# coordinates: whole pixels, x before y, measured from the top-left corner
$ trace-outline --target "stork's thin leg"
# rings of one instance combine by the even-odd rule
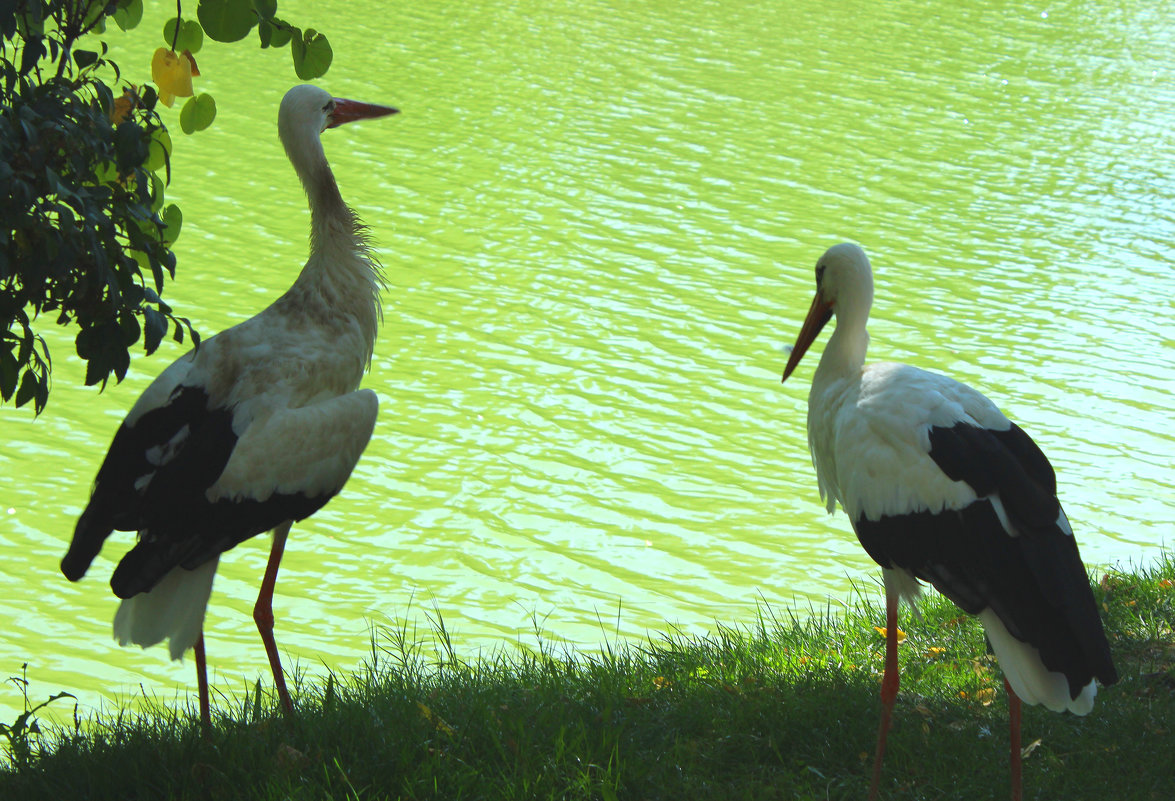
[[[292,521],[287,521],[274,529],[274,537],[270,555],[253,615],[265,647],[275,681],[275,686],[286,714],[293,714],[292,703],[287,690],[279,655],[273,635],[274,619],[272,608],[272,599],[278,570]]]
[[[898,597],[887,594],[886,603],[886,647],[885,666],[881,690],[882,715],[879,727],[869,797],[870,801],[875,801],[878,795],[882,764],[885,751],[888,732],[891,724],[892,714],[900,683],[897,660],[897,615]]]
[[[209,737],[211,729],[209,691],[207,675],[204,639],[202,629],[194,647],[197,676],[201,724],[203,734],[205,738]]]
[[[1004,682],[1008,696],[1009,706],[1010,752],[1011,794],[1012,801],[1022,801],[1022,761],[1021,738],[1021,701],[1012,689],[1006,678]]]

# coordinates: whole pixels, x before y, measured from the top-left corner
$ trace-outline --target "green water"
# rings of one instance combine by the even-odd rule
[[[329,33],[337,56],[322,84],[336,95],[400,106],[401,116],[326,132],[326,148],[345,196],[371,227],[388,275],[384,321],[367,384],[382,400],[375,437],[342,495],[292,533],[275,600],[278,644],[310,673],[355,667],[368,651],[368,623],[420,623],[439,612],[462,654],[542,636],[588,650],[607,638],[749,623],[762,600],[778,606],[845,597],[853,581],[872,592],[878,571],[858,547],[844,517],[823,514],[803,432],[814,353],[782,387],[783,346],[793,341],[813,290],[812,265],[827,245],[853,238],[870,251],[878,275],[871,355],[947,372],[983,390],[1040,441],[1059,473],[1062,496],[1089,564],[1142,563],[1175,538],[1172,413],[1175,378],[1175,5],[1170,1],[952,4],[936,11],[919,2],[487,2],[384,4],[282,2],[283,14]],[[146,383],[182,351],[171,344],[135,361],[128,380],[101,393],[85,388],[69,335],[50,331],[56,381],[46,415],[0,408],[6,447],[0,455],[0,544],[4,553],[0,677],[28,662],[34,698],[68,689],[88,707],[146,692],[167,699],[192,687],[191,662],[169,663],[164,649],[119,649],[109,634],[115,603],[105,582],[131,536],[113,538],[82,583],[69,584],[56,567],[113,431]],[[295,79],[287,56],[210,43],[200,55],[200,87],[215,94],[221,111],[213,129],[178,143],[173,194],[184,210],[179,279],[167,297],[207,335],[256,313],[290,284],[307,255],[305,201],[276,139],[276,104]],[[206,624],[217,689],[233,692],[268,670],[250,615],[269,542],[259,536],[223,560]],[[143,77],[167,8],[157,7],[122,65]],[[11,721],[20,698],[11,684],[0,695],[0,718]]]

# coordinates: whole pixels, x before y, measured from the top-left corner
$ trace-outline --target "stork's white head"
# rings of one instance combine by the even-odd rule
[[[863,249],[853,243],[842,243],[829,248],[820,258],[815,266],[817,291],[783,373],[783,380],[786,381],[808,348],[835,312],[840,319],[850,319],[863,324],[868,315],[873,296],[873,283],[871,265]]]
[[[836,313],[843,294],[845,302],[865,294],[872,298],[873,283],[871,267],[868,257],[862,248],[852,243],[841,243],[830,248],[821,256],[816,265],[817,296]]]
[[[334,100],[329,93],[317,86],[306,84],[291,88],[283,97],[279,110],[279,133],[283,141],[299,135],[305,136],[307,131],[316,136],[326,129]]]
[[[294,87],[285,94],[279,109],[279,136],[291,161],[304,181],[326,163],[322,152],[320,135],[326,129],[356,120],[380,117],[397,113],[395,108],[336,98],[321,88],[307,84]]]

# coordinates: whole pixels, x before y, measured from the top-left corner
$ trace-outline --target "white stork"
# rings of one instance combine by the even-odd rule
[[[278,123],[280,139],[308,195],[312,219],[310,258],[291,288],[261,313],[204,341],[161,373],[136,402],[115,435],[60,569],[71,582],[82,578],[112,530],[138,531],[138,543],[122,558],[110,582],[121,602],[114,619],[114,633],[120,644],[153,645],[167,638],[173,660],[195,647],[202,724],[207,732],[210,716],[202,626],[220,554],[241,542],[271,529],[275,536],[254,613],[284,710],[293,712],[273,635],[272,593],[290,525],[316,512],[342,489],[370,438],[378,411],[375,392],[357,389],[372,354],[380,312],[381,271],[369,248],[365,227],[343,201],[322,149],[320,133],[345,122],[394,114],[396,109],[335,98],[320,88],[307,85],[292,88],[281,101]]]
[[[869,798],[876,798],[887,734],[898,689],[896,615],[899,598],[913,602],[925,580],[970,614],[978,616],[1005,676],[1010,708],[1012,797],[1020,799],[1020,701],[1085,716],[1093,708],[1097,680],[1107,686],[1118,678],[1073,532],[1057,498],[1055,472],[1036,444],[978,391],[947,377],[896,363],[864,364],[869,338],[865,329],[874,294],[870,262],[861,247],[846,243],[831,247],[816,263],[817,292],[783,373],[784,382],[832,315],[838,320],[815,373],[809,395],[808,434],[820,492],[831,513],[839,501],[867,553],[883,568],[886,603],[886,660],[881,692],[883,707]]]

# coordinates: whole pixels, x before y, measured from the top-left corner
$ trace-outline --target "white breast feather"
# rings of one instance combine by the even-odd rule
[[[961,421],[997,430],[1006,430],[1011,424],[987,398],[963,384],[946,377],[901,364],[879,363],[866,366],[859,382],[849,378],[813,388],[810,400],[810,442],[823,496],[838,501],[852,520],[863,515],[872,521],[890,515],[965,507],[977,497],[967,484],[949,479],[930,457],[930,427],[950,427]]]

